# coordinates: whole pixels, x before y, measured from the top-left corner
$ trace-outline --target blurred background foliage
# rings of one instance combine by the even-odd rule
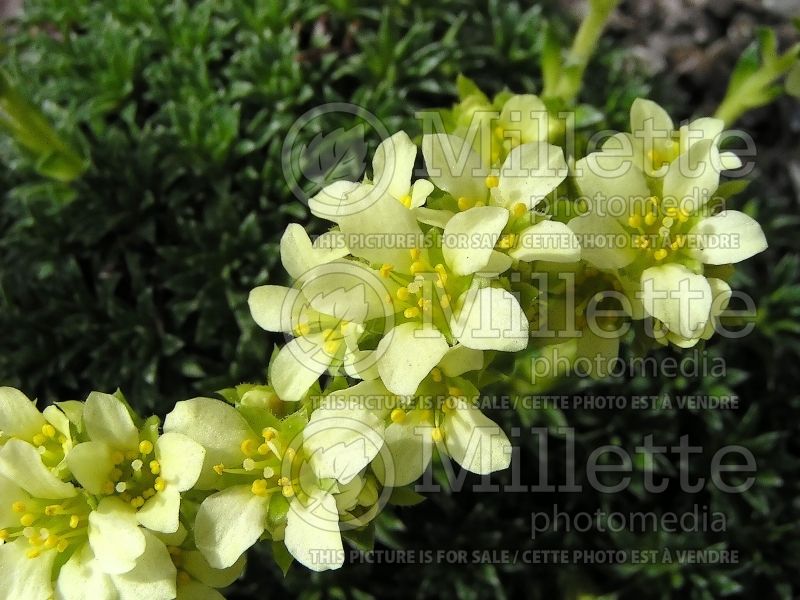
[[[388,129],[420,133],[414,111],[453,103],[457,73],[471,77],[486,91],[536,92],[540,87],[538,64],[546,21],[566,45],[575,26],[571,3],[455,0],[370,3],[344,0],[322,3],[300,0],[29,0],[21,17],[8,22],[2,40],[3,66],[21,94],[40,107],[61,138],[89,160],[85,174],[69,185],[41,177],[42,166],[4,137],[0,138],[0,384],[18,386],[43,401],[83,398],[89,390],[122,388],[137,409],[165,414],[177,400],[261,378],[274,340],[251,323],[246,304],[247,291],[258,284],[284,282],[276,245],[287,222],[298,221],[323,231],[288,189],[281,165],[282,144],[293,123],[309,109],[327,102],[352,102],[373,112]],[[519,410],[491,414],[506,426],[575,426],[579,482],[589,453],[605,443],[619,444],[631,451],[649,434],[669,446],[685,435],[705,450],[691,462],[692,475],[707,476],[712,453],[728,443],[751,448],[758,462],[758,483],[746,494],[725,495],[709,487],[694,495],[680,494],[675,481],[667,494],[649,495],[636,488],[619,494],[441,492],[420,505],[385,514],[378,523],[378,546],[414,549],[537,549],[726,548],[740,551],[738,564],[558,565],[350,565],[338,572],[316,575],[294,567],[285,580],[266,550],[254,553],[246,576],[227,597],[380,598],[636,598],[799,597],[800,515],[798,436],[800,417],[800,248],[798,200],[800,111],[786,98],[742,119],[760,149],[753,184],[731,202],[759,216],[771,248],[742,266],[735,283],[757,299],[757,329],[743,340],[717,339],[700,353],[701,360],[725,357],[726,377],[630,378],[602,382],[566,381],[554,393],[736,395],[738,410]],[[713,111],[724,94],[727,75],[758,24],[772,25],[787,36],[780,2],[649,1],[624,3],[589,68],[582,98],[604,114],[600,127],[627,129],[627,110],[635,96],[648,95],[665,105],[678,120]],[[724,513],[728,527],[724,533],[553,533],[530,539],[532,511],[684,512],[696,505]],[[518,463],[524,482],[534,483],[539,469],[536,436],[522,435]],[[332,129],[353,127],[354,119],[340,114],[302,130],[304,144]],[[554,429],[546,461],[555,484],[564,470],[563,442]],[[675,478],[677,456],[669,454],[655,469]]]

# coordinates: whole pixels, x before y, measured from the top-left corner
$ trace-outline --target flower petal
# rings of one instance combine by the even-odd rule
[[[338,513],[333,495],[323,494],[315,498],[310,498],[307,507],[296,498],[292,500],[287,518],[287,523],[284,542],[288,550],[296,560],[311,570],[318,571],[341,568],[344,558],[344,552],[338,522]]]
[[[165,489],[147,500],[137,513],[138,522],[144,527],[156,532],[173,533],[177,531],[179,527],[180,493],[175,486],[168,485]]]
[[[248,303],[252,317],[260,327],[268,331],[277,332],[291,332],[296,317],[302,304],[299,290],[282,286],[266,285],[254,289],[249,293]]]
[[[445,260],[452,271],[459,275],[471,274],[481,270],[487,263],[503,229],[508,221],[509,213],[505,208],[492,206],[485,206],[472,208],[454,215],[448,222],[444,230],[443,245],[442,250]]]
[[[161,476],[170,486],[174,486],[180,492],[190,489],[197,481],[202,469],[206,453],[202,445],[183,434],[176,432],[166,432],[157,439],[155,447],[156,456],[160,464],[161,470]]]
[[[438,363],[446,352],[449,346],[442,333],[432,327],[424,327],[414,322],[409,322],[394,327],[379,343],[377,349],[378,357],[378,368],[382,381],[391,392],[401,395],[410,395],[415,393],[420,383]]]
[[[412,184],[411,191],[411,209],[422,207],[425,203],[428,197],[434,190],[434,184],[425,179],[419,179]]]
[[[704,139],[696,143],[670,163],[663,182],[663,197],[670,200],[688,214],[694,213],[707,203],[719,186],[720,171],[715,168],[720,166],[719,152],[713,140]]]
[[[90,439],[94,441],[102,441],[117,449],[132,449],[137,447],[139,442],[139,434],[128,410],[122,401],[111,395],[93,391],[86,400],[83,416],[86,429]]]
[[[449,455],[468,471],[479,474],[486,474],[509,467],[511,454],[511,445],[506,435],[499,426],[483,414],[480,410],[462,399],[457,399],[455,407],[446,413],[443,424],[445,446]]]
[[[685,338],[695,338],[702,332],[709,318],[712,300],[712,292],[705,276],[694,273],[682,265],[673,263],[646,269],[641,275],[642,300],[647,313],[663,322],[670,331]]]
[[[60,480],[52,474],[42,462],[41,457],[35,448],[30,444],[21,440],[11,439],[0,450],[0,475],[18,484],[33,497],[44,499],[59,499],[72,497],[76,495],[76,491],[73,485]]]
[[[439,228],[444,229],[449,221],[454,215],[452,211],[428,208],[424,207],[418,207],[413,211],[417,220],[421,223],[434,226]]]
[[[5,436],[19,438],[29,441],[37,434],[41,432],[41,427],[47,423],[32,401],[19,390],[9,387],[0,387],[0,439]]]
[[[89,540],[92,550],[102,569],[108,574],[120,574],[132,570],[136,565],[139,558],[145,550],[146,540],[143,532],[139,527],[135,509],[128,504],[115,497],[106,497],[100,501],[98,507],[89,514]]]
[[[424,473],[431,461],[433,444],[431,434],[433,426],[427,419],[424,410],[415,409],[407,413],[402,423],[392,423],[386,428],[384,436],[386,449],[380,456],[381,460],[373,461],[372,466],[379,480],[383,485],[391,487],[401,487],[414,482]],[[385,463],[391,461],[389,465]]]
[[[130,571],[112,577],[115,586],[119,595],[119,600],[173,600],[176,596],[176,580],[177,572],[165,545],[152,533],[144,531],[145,547],[134,568]]]
[[[474,285],[462,295],[458,302],[462,307],[458,316],[451,319],[451,330],[460,343],[469,348],[480,350],[498,350],[512,352],[526,348],[528,343],[528,321],[515,296],[505,289],[488,287],[478,288]]]
[[[242,555],[233,565],[224,569],[216,569],[211,567],[201,552],[195,551],[184,551],[182,554],[182,568],[193,577],[207,586],[218,588],[227,587],[240,577],[244,569],[246,561],[246,555]]]
[[[627,150],[610,151],[606,150],[590,154],[576,162],[574,171],[576,183],[582,196],[592,211],[598,214],[611,217],[627,217],[630,206],[640,205],[650,194],[644,174],[635,165]]]
[[[642,98],[636,98],[633,103],[630,110],[630,117],[631,131],[635,133],[645,131],[654,132],[665,138],[675,129],[672,120],[667,112],[658,104],[650,100]]]
[[[399,131],[380,143],[373,158],[373,184],[382,192],[386,192],[394,198],[399,199],[410,192],[412,175],[417,149],[405,131]]]
[[[288,401],[297,401],[303,398],[311,386],[330,365],[332,358],[321,346],[309,339],[301,338],[295,338],[283,347],[274,358],[269,368],[269,379],[275,391],[281,399]]]
[[[563,223],[547,220],[527,228],[520,233],[515,247],[509,253],[514,259],[527,262],[537,260],[556,262],[577,262],[581,255],[581,247],[578,238],[570,227]]]
[[[53,588],[51,580],[53,566],[57,552],[44,552],[35,559],[28,558],[26,553],[31,548],[26,538],[23,537],[13,542],[0,545],[0,580],[3,584],[0,588],[0,600],[49,600],[53,594]]]
[[[56,600],[84,600],[88,598],[100,600],[116,600],[117,593],[110,577],[99,568],[99,564],[95,559],[89,544],[84,544],[81,548],[76,550],[59,572],[56,584]]]
[[[195,524],[195,538],[197,546],[211,566],[215,568],[226,568],[236,563],[244,552],[257,542],[264,530],[268,504],[267,500],[252,493],[248,485],[228,488],[205,499],[199,509]]]
[[[589,213],[570,219],[568,226],[577,236],[581,249],[581,257],[587,262],[598,269],[613,270],[623,268],[631,263],[636,257],[636,250],[631,247],[631,236],[622,227],[616,218],[599,216],[593,213]]]
[[[79,484],[92,494],[97,495],[102,494],[103,484],[110,479],[110,475],[115,465],[112,457],[113,451],[111,447],[104,442],[89,441],[81,443],[72,448],[66,457],[68,467]]]
[[[544,142],[534,142],[517,146],[512,149],[501,167],[498,188],[504,206],[509,208],[518,203],[524,204],[527,208],[532,209],[538,204],[566,178],[568,170],[561,148]]]
[[[429,179],[439,188],[449,193],[457,199],[462,197],[474,202],[485,200],[488,194],[485,179],[489,172],[488,166],[463,138],[447,134],[428,134],[423,136],[422,150]]]
[[[538,96],[529,94],[511,96],[504,104],[502,108],[499,121],[503,129],[518,134],[505,137],[523,144],[540,141],[547,141],[549,128],[549,117],[547,109],[543,102]]]
[[[196,485],[197,489],[211,489],[218,477],[212,468],[218,464],[239,465],[245,457],[239,448],[243,440],[259,438],[236,409],[222,401],[208,398],[196,398],[176,403],[175,407],[166,417],[164,423],[164,434],[172,432],[181,433],[199,444],[206,450],[202,471]]]
[[[483,366],[484,362],[484,354],[482,350],[471,349],[460,344],[450,347],[438,365],[447,377],[456,377],[470,371],[480,370]]]
[[[198,581],[191,580],[185,583],[179,583],[177,590],[177,596],[176,600],[225,600],[224,596],[214,589]]]
[[[386,412],[391,395],[379,380],[361,382],[354,386],[330,394],[324,398],[319,408],[313,412],[304,430],[303,445],[310,457],[311,467],[318,478],[332,478],[343,484],[347,484],[374,459],[383,446],[383,420],[381,415]],[[313,490],[304,490],[310,495]]]
[[[691,255],[706,264],[718,265],[736,263],[747,259],[761,252],[767,248],[767,242],[760,224],[744,213],[732,210],[728,210],[702,220],[690,231],[689,238],[692,245]]]

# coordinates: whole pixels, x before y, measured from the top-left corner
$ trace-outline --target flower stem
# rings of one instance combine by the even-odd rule
[[[553,95],[560,98],[567,104],[572,103],[578,95],[582,85],[583,75],[592,56],[597,46],[598,41],[612,12],[621,0],[589,0],[589,9],[576,34],[571,47],[564,61],[562,72],[557,88]]]
[[[87,168],[87,162],[63,141],[37,108],[25,99],[14,86],[7,73],[0,69],[0,128],[6,131],[21,147],[32,155],[36,162],[36,170],[43,175],[56,180],[67,183],[79,177]]]

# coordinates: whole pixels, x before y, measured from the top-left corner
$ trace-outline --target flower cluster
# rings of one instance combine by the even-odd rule
[[[316,571],[343,565],[343,537],[367,529],[383,507],[422,475],[436,455],[476,474],[488,474],[510,465],[511,445],[504,432],[480,408],[481,387],[497,379],[495,361],[524,355],[530,346],[570,346],[574,356],[616,357],[626,321],[650,322],[635,332],[661,344],[689,347],[711,337],[731,297],[730,266],[766,248],[760,225],[744,213],[724,208],[725,196],[718,192],[722,172],[741,166],[737,156],[720,150],[723,122],[706,117],[677,127],[657,104],[640,98],[631,108],[631,131],[610,136],[598,150],[579,157],[567,141],[570,131],[537,96],[501,94],[491,101],[473,87],[417,144],[402,131],[381,142],[363,180],[331,182],[308,201],[312,214],[331,223],[328,232],[312,240],[300,224],[289,225],[280,242],[281,259],[292,284],[258,286],[248,297],[252,316],[262,328],[288,336],[269,362],[269,384],[243,385],[221,392],[222,399],[195,398],[179,402],[164,420],[138,417],[120,394],[93,393],[83,402],[60,402],[41,411],[17,389],[0,390],[0,599],[214,598],[241,573],[248,548],[266,542],[283,568],[294,560]]]

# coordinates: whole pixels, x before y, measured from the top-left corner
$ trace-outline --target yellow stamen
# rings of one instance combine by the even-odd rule
[[[525,204],[521,203],[516,203],[513,207],[513,216],[517,218],[521,217],[528,212],[528,208]]]
[[[160,465],[159,461],[155,460],[154,460],[149,463],[149,468],[150,470],[153,475],[158,475],[160,472]]]
[[[30,513],[25,513],[20,519],[20,524],[25,527],[31,526],[36,520],[36,516]]]
[[[120,451],[115,451],[112,455],[112,461],[114,465],[118,465],[122,463],[125,459],[125,455]]]
[[[459,197],[457,200],[457,205],[459,210],[463,211],[467,210],[473,206],[473,202],[464,197]]]
[[[282,491],[283,496],[287,498],[293,497],[295,494],[293,487],[289,485],[285,486],[283,486]]]
[[[421,250],[418,248],[413,248],[408,251],[413,261],[417,261],[420,258],[421,254]]]
[[[641,223],[641,216],[637,214],[633,214],[635,215],[631,215],[628,219],[628,225],[634,228],[636,228],[640,227]]]
[[[396,408],[390,413],[390,418],[393,423],[401,423],[405,420],[406,414],[402,409]]]
[[[667,249],[659,248],[661,249],[657,249],[654,253],[654,258],[658,261],[660,261],[667,257],[668,253]]]
[[[57,546],[57,550],[59,553],[63,553],[69,546],[69,541],[65,539],[61,539],[63,540],[60,540]]]
[[[399,300],[404,301],[408,299],[410,293],[408,289],[405,287],[401,287],[396,291],[396,295]]]
[[[146,456],[152,452],[154,448],[152,443],[148,440],[142,440],[139,444],[139,451],[141,454]]]
[[[164,479],[160,477],[157,477],[153,487],[158,492],[163,492],[166,486],[166,483]]]
[[[412,196],[408,194],[406,194],[399,199],[402,204],[407,208],[411,208],[412,202]]]
[[[656,218],[655,214],[651,213],[649,213],[645,216],[644,220],[646,225],[650,226],[654,224],[656,222]]]
[[[42,432],[46,437],[50,438],[54,438],[56,434],[56,429],[50,424],[46,424],[42,426]]]
[[[494,188],[498,186],[499,185],[499,181],[498,177],[491,175],[490,175],[485,178],[485,184],[487,188]]]
[[[258,446],[257,442],[253,440],[248,438],[241,442],[240,447],[241,452],[246,456],[251,456],[256,453]]]
[[[443,378],[441,370],[437,367],[434,367],[431,372],[431,376],[434,382],[438,383],[442,381]]]
[[[433,441],[438,443],[443,441],[444,437],[444,434],[441,428],[437,427],[436,427],[432,429],[431,434]]]
[[[411,274],[415,274],[420,272],[425,271],[426,266],[424,262],[418,261],[416,261],[411,264],[410,269],[409,268]]]
[[[34,559],[40,556],[41,552],[42,551],[38,548],[32,548],[28,550],[27,549],[26,556],[30,559]]]
[[[32,440],[34,446],[40,446],[45,444],[46,443],[46,439],[44,435],[40,433],[38,433],[33,436]]]
[[[404,310],[404,316],[409,319],[412,319],[417,317],[420,315],[420,311],[418,307],[410,307]]]
[[[388,278],[390,274],[394,268],[394,266],[390,264],[383,264],[380,268],[379,272],[382,277],[387,278]]]
[[[301,337],[306,336],[310,333],[311,329],[307,323],[301,323],[294,328],[294,332],[297,337]]]
[[[26,507],[24,503],[20,501],[17,501],[12,504],[12,511],[16,513],[23,513],[26,511]]]

